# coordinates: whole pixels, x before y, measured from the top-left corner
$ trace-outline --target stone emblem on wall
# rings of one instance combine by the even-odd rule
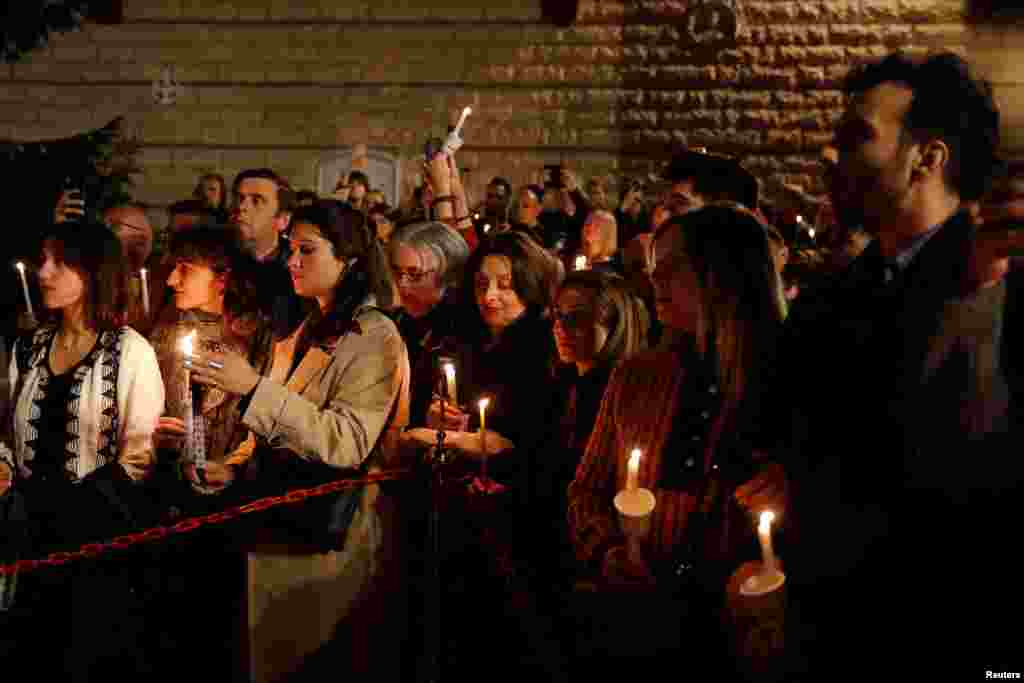
[[[682,27],[686,43],[701,47],[716,47],[734,43],[738,32],[740,11],[737,4],[740,0],[697,0],[686,10],[682,20]]]
[[[166,65],[162,67],[160,77],[155,80],[152,85],[152,90],[153,100],[155,104],[166,106],[174,105],[177,101],[178,97],[182,94],[183,88],[176,78],[175,70],[173,65]]]

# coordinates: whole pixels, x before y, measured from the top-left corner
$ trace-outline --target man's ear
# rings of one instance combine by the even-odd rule
[[[273,226],[275,230],[278,234],[282,234],[288,229],[292,214],[286,211],[282,211],[275,216]]]
[[[937,173],[942,173],[950,157],[950,151],[948,145],[940,139],[934,139],[921,146],[918,159],[913,171],[918,176],[923,177]]]

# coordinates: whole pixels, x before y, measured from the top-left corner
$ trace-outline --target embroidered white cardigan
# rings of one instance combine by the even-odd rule
[[[84,477],[108,462],[117,461],[133,479],[144,478],[153,462],[152,433],[164,407],[164,388],[156,356],[150,344],[131,327],[102,333],[97,346],[77,369],[69,415],[67,451],[71,456],[66,467],[75,478]],[[50,377],[46,356],[56,330],[55,326],[43,326],[30,337],[22,337],[16,342],[8,370],[13,411],[13,447],[16,465],[24,473],[30,473],[37,435],[33,422],[40,416],[38,402],[43,397]],[[19,377],[18,355],[27,353],[28,369],[23,378]],[[117,411],[112,411],[116,396]]]

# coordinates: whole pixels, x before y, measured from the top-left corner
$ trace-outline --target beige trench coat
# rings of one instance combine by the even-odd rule
[[[289,449],[299,456],[347,468],[369,461],[371,470],[388,466],[393,443],[408,420],[409,370],[407,351],[395,325],[379,311],[363,308],[356,316],[359,328],[341,337],[333,351],[313,346],[287,381],[286,377],[302,327],[291,337],[276,344],[271,375],[261,380],[242,419],[245,426],[277,448]],[[343,551],[313,554],[287,547],[262,547],[248,555],[248,642],[251,681],[275,681],[302,667],[304,658],[332,638],[339,629],[355,634],[354,648],[366,653],[360,638],[381,615],[368,605],[378,604],[374,597],[397,559],[391,542],[394,519],[391,502],[373,485],[368,487],[349,529]],[[380,448],[373,449],[383,431]]]

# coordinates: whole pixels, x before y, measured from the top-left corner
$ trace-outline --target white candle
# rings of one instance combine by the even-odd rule
[[[479,400],[480,424],[481,452],[485,459],[487,454],[486,445],[486,410],[489,404],[489,398],[483,398]]]
[[[25,272],[25,267],[23,263],[19,261],[15,265],[19,273],[26,305],[27,312],[30,317],[34,317],[34,312],[31,300],[30,293]]]
[[[446,378],[447,388],[447,396],[450,403],[454,406],[458,405],[456,378],[456,376],[454,364],[447,362],[443,367]]]
[[[185,359],[191,361],[193,354],[193,345],[196,331],[192,330],[189,334],[184,336],[181,342],[181,347],[182,353]],[[190,386],[190,371],[187,365],[185,368],[185,381],[186,401],[190,401],[191,397]]]
[[[762,553],[762,573],[767,574],[776,572],[776,561],[772,545],[771,530],[771,526],[774,519],[774,512],[767,510],[760,514],[759,521],[758,532]]]
[[[626,491],[635,491],[638,487],[638,477],[640,461],[643,452],[638,448],[634,448],[631,453],[628,463],[627,470],[627,474]]]
[[[148,317],[150,313],[150,305],[148,285],[148,273],[146,268],[142,268],[140,271],[141,289],[144,314]]]
[[[585,270],[587,266],[587,257],[583,255],[580,255],[575,258],[574,265],[574,270],[578,271]]]
[[[472,109],[467,106],[462,111],[459,119],[457,123],[454,131],[456,135],[460,133],[462,127],[467,117],[472,113]]]

